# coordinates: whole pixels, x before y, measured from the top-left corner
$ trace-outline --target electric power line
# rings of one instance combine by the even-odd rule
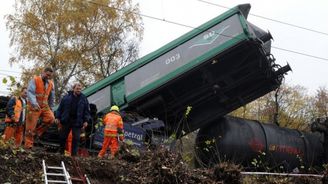
[[[7,70],[0,69],[0,75],[3,76],[9,76],[7,77],[11,76],[16,77],[20,77],[18,76],[22,73],[20,72],[19,72]]]
[[[198,28],[184,24],[160,18],[157,17],[144,14],[132,12],[133,13],[140,16],[152,19],[169,23],[184,27],[195,29],[200,29]],[[283,51],[289,52],[291,53],[300,55],[317,59],[319,60],[328,61],[328,58],[321,57],[305,53],[296,51],[289,49],[282,48],[273,46],[271,46],[272,48]],[[119,8],[109,6],[104,4],[98,3],[91,1],[87,1],[90,3],[101,6],[109,8],[116,9],[116,10],[125,12],[128,10],[124,10]],[[319,31],[312,30],[310,31],[326,34],[324,35],[328,35],[328,33],[319,32]],[[218,34],[224,36],[231,37],[231,36],[220,34]],[[299,28],[305,29],[300,26],[296,26]],[[225,8],[229,8],[219,5],[217,5]],[[202,1],[204,0],[200,0],[198,1]],[[272,21],[275,19],[271,19]],[[251,14],[254,16],[256,15]],[[204,2],[206,2],[205,0]],[[213,4],[215,5],[217,4]],[[288,24],[287,22],[286,24]],[[291,23],[290,25],[292,25]],[[203,29],[202,31],[204,31]],[[269,21],[269,18],[268,19]]]
[[[0,69],[0,71],[4,72],[13,73],[21,74],[21,72],[13,71]]]
[[[279,50],[288,52],[304,56],[310,57],[321,60],[328,61],[328,58],[325,58],[317,56],[304,53],[291,50],[277,47],[273,46],[270,46],[273,48]]]
[[[0,94],[3,94],[7,95],[11,92],[8,90],[0,90]]]
[[[289,23],[282,21],[274,19],[259,15],[250,13],[249,15],[250,15],[267,20],[274,22],[275,22],[286,25],[297,28],[312,32],[320,34],[327,36],[328,36],[328,33],[327,33],[320,31],[319,31],[305,27],[294,24]],[[227,9],[231,9],[231,8],[221,5],[214,3],[209,2],[204,0],[198,0],[198,1],[211,5]]]
[[[10,77],[11,76],[15,77],[19,77],[19,76],[15,74],[16,75],[5,74],[7,73],[2,73],[0,72],[1,77],[2,76],[6,76]]]

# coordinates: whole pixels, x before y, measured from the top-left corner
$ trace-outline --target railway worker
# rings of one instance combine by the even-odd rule
[[[84,129],[82,129],[82,131],[80,135],[80,141],[84,142],[84,146],[78,149],[78,154],[81,156],[87,156],[88,152],[86,148],[91,148],[92,140],[91,135],[93,134],[94,130],[94,125],[96,122],[98,117],[97,114],[97,106],[94,104],[90,103],[89,105],[90,109],[90,118],[88,122],[88,126]],[[72,143],[73,137],[72,130],[71,130],[67,138],[66,143],[65,151],[64,155],[67,156],[71,156],[72,150]]]
[[[89,103],[86,96],[81,93],[82,86],[78,83],[73,85],[73,90],[68,92],[68,94],[63,97],[58,108],[56,112],[56,122],[60,123],[61,129],[59,134],[60,144],[60,150],[61,154],[65,154],[65,149],[66,141],[68,137],[70,131],[72,131],[72,137],[71,156],[76,156],[77,155],[79,143],[80,139],[81,129],[85,129],[88,125],[87,121],[88,122],[90,118],[90,114]]]
[[[122,141],[124,140],[123,127],[123,121],[121,116],[119,112],[119,107],[115,105],[113,106],[112,106],[109,113],[104,116],[103,120],[104,126],[105,124],[104,131],[104,138],[102,148],[99,153],[97,157],[102,158],[104,156],[106,152],[108,147],[110,148],[111,154],[110,158],[114,158],[114,157],[118,151],[119,147],[118,138],[121,142]]]
[[[54,99],[55,95],[54,86],[53,82],[51,80],[54,72],[52,68],[46,67],[42,72],[40,76],[36,76],[31,80],[29,82],[27,90],[27,115],[26,120],[25,139],[25,143],[24,147],[27,149],[31,149],[33,147],[34,139],[35,135],[39,137],[46,131],[48,127],[54,123],[55,118],[52,110],[54,107]],[[36,128],[39,117],[42,121],[40,126]]]
[[[6,126],[3,137],[4,142],[7,142],[9,139],[14,138],[15,142],[15,147],[17,148],[22,145],[24,127],[25,123],[26,111],[26,105],[27,89],[26,87],[22,87],[20,92],[20,96],[16,97],[16,96],[11,97],[7,104],[6,112],[6,116],[5,120]]]
[[[69,133],[69,134],[66,140],[66,143],[64,153],[65,156],[72,156],[72,150],[73,134],[71,129]],[[85,139],[85,133],[84,131],[80,133],[80,140]],[[76,152],[79,152],[79,147],[78,149],[77,147],[78,151]],[[62,154],[62,150],[60,150],[61,152]],[[84,130],[84,128],[81,129]]]

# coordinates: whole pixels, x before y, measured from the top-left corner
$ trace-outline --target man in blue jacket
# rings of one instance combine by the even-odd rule
[[[60,103],[55,115],[57,124],[58,123],[62,126],[59,134],[60,140],[60,152],[64,155],[66,140],[70,131],[72,130],[73,137],[72,144],[72,156],[76,156],[77,154],[80,137],[81,130],[87,127],[88,123],[87,123],[90,117],[90,113],[89,104],[87,99],[85,95],[81,93],[82,86],[78,83],[73,85],[73,91],[69,91],[67,95],[64,96]]]

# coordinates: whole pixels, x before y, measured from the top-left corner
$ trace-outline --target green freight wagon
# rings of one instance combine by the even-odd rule
[[[90,86],[83,91],[88,97],[89,102],[97,105],[99,111],[107,112],[111,105],[116,104],[124,111],[137,113],[145,117],[156,118],[164,122],[166,131],[170,134],[174,132],[181,136],[197,129],[211,124],[217,119],[238,108],[258,98],[279,87],[284,76],[290,69],[289,65],[281,67],[275,63],[275,59],[270,52],[272,38],[269,32],[264,31],[247,21],[247,16],[250,9],[250,4],[243,4],[233,8],[187,33],[120,70],[108,77]],[[188,116],[184,115],[188,106],[192,108]]]

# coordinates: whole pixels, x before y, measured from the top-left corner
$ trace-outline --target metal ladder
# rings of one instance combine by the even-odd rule
[[[61,161],[61,167],[51,166],[47,166],[45,162],[45,160],[42,160],[43,169],[44,173],[45,180],[45,184],[55,183],[59,183],[72,184],[72,182],[69,174],[66,169],[63,161]],[[58,180],[58,178],[62,178],[62,180]],[[50,179],[50,178],[54,178],[55,179]],[[58,172],[55,172],[56,171]]]

